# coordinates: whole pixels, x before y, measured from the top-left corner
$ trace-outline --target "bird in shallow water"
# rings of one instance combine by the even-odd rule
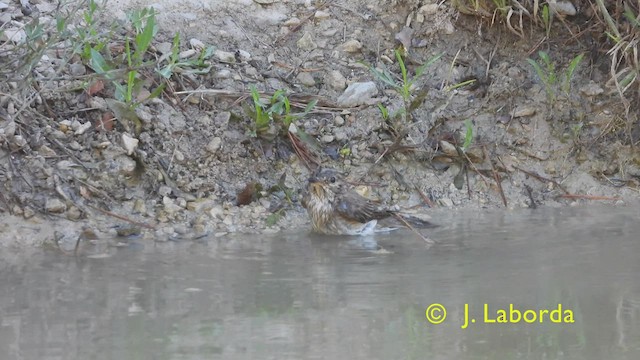
[[[386,218],[393,217],[406,225],[424,228],[438,226],[424,220],[390,209],[355,192],[350,185],[345,182],[339,172],[330,168],[319,168],[313,172],[308,181],[306,192],[302,199],[302,204],[306,209],[315,232],[331,235],[366,235],[376,232],[394,230],[395,228],[376,228],[378,221]]]

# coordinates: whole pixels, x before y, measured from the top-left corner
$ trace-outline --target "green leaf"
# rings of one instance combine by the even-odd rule
[[[473,127],[472,122],[468,119],[466,119],[464,123],[466,129],[464,142],[462,148],[463,151],[469,150],[468,149],[472,143],[473,139]]]
[[[92,48],[90,51],[90,61],[89,65],[96,73],[101,74],[106,74],[111,69],[106,62],[103,56],[99,52]]]
[[[155,14],[153,10],[151,10],[145,24],[143,31],[136,36],[136,51],[134,57],[139,65],[142,61],[144,55],[148,49],[155,34],[156,23],[155,20]]]
[[[416,69],[416,77],[418,77],[422,75],[426,69],[427,68],[441,58],[444,54],[440,54],[435,56],[430,59],[425,63]]]

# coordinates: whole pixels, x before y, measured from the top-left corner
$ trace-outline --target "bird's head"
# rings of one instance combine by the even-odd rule
[[[331,201],[339,190],[342,183],[342,174],[335,169],[318,167],[311,175],[308,181],[310,193],[321,198],[329,198]]]

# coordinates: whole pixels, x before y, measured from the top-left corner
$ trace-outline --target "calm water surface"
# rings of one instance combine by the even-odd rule
[[[114,249],[113,257],[102,259],[76,259],[47,251],[15,262],[20,265],[0,264],[0,359],[599,359],[640,359],[640,208],[585,208],[505,212],[437,213],[434,221],[445,225],[429,233],[439,244],[430,247],[408,232],[355,240],[320,238],[304,232],[274,236],[213,238],[201,242],[157,243],[141,240],[127,248]],[[484,323],[484,303],[489,307],[488,320],[497,318],[496,311],[514,305],[518,310],[571,309],[575,323],[552,323],[547,316],[542,323]],[[425,308],[434,303],[443,304],[448,315],[439,326],[427,322]],[[463,329],[465,303],[476,322]],[[380,245],[389,252],[374,250]]]

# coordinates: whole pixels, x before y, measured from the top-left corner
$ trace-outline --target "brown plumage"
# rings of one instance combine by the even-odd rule
[[[434,225],[429,222],[397,212],[358,194],[343,180],[341,174],[334,169],[326,168],[318,168],[309,179],[307,188],[301,204],[307,209],[314,231],[325,234],[338,235],[362,235],[374,232],[378,221],[392,216],[397,217],[405,224],[410,223],[418,227],[433,227]]]

